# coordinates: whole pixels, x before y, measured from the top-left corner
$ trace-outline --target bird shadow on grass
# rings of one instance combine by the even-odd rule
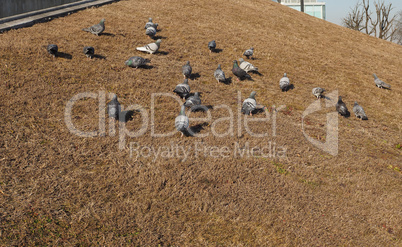
[[[223,51],[223,49],[213,49],[212,52],[215,53],[219,53]]]
[[[289,86],[282,90],[282,92],[286,92],[290,90],[293,90],[294,89],[294,85],[292,84],[289,85]]]
[[[97,54],[93,55],[92,57],[97,59],[101,59],[105,60],[107,58],[105,56]]]
[[[143,65],[138,68],[146,69],[146,70],[154,68],[154,66],[150,65]]]
[[[185,136],[190,137],[188,136],[192,137],[194,136],[203,130],[205,126],[208,126],[208,123],[204,122],[205,123],[198,124],[190,127],[184,132],[183,133]]]
[[[223,81],[221,82],[227,85],[230,85],[232,82],[232,77],[228,77],[228,79],[227,77],[225,81]]]
[[[161,55],[168,55],[169,53],[170,52],[162,51],[158,51],[158,52],[154,54],[158,55],[160,54]]]
[[[57,57],[58,57],[66,59],[70,59],[71,60],[72,59],[72,55],[67,53],[59,52],[57,53]]]
[[[189,78],[190,80],[194,80],[201,77],[202,76],[198,73],[192,73]]]
[[[139,112],[141,111],[137,110],[128,110],[126,111],[122,111],[119,115],[119,121],[122,122],[127,122],[133,120],[134,113]]]
[[[160,39],[164,39],[168,38],[163,36],[157,35],[155,36],[153,36],[152,39],[156,40]]]
[[[190,108],[191,112],[205,112],[209,110],[212,110],[213,108],[213,106],[211,105],[197,105],[193,106]]]
[[[258,108],[252,111],[252,115],[257,115],[262,113],[265,112],[265,107],[260,107],[262,108]]]
[[[104,32],[99,35],[104,36],[109,36],[114,37],[115,35],[115,34]]]
[[[259,73],[261,72],[255,71],[250,71],[251,73],[261,76],[263,76],[263,74]]]

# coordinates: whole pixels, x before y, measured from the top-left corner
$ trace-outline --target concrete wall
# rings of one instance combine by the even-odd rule
[[[28,12],[42,9],[56,6],[69,3],[80,1],[81,0],[0,0],[0,18],[2,18],[10,16],[24,13]]]

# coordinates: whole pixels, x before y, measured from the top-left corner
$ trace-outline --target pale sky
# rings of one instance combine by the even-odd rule
[[[326,4],[326,20],[336,24],[341,25],[342,23],[342,18],[343,18],[347,15],[351,8],[353,8],[358,1],[359,0],[317,0],[320,2],[325,2]],[[392,7],[394,7],[395,8],[391,11],[391,15],[394,15],[398,13],[398,11],[402,10],[402,0],[385,0],[386,5],[392,3]],[[375,9],[373,2],[375,1],[371,0],[370,3],[371,4],[370,8],[373,12]]]

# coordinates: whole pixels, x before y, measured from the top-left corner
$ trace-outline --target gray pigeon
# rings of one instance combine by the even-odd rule
[[[145,59],[141,57],[137,56],[132,56],[134,57],[130,57],[124,64],[130,67],[137,68],[143,66],[144,66],[151,61],[149,59]]]
[[[355,101],[354,104],[353,111],[356,117],[361,119],[364,120],[368,120],[367,115],[366,116],[365,112],[361,106]]]
[[[115,94],[112,99],[107,105],[108,112],[109,118],[115,118],[113,119],[118,120],[121,112],[121,108],[120,104],[117,99],[117,97]]]
[[[198,92],[194,92],[196,93],[192,96],[188,97],[184,104],[184,106],[189,107],[191,107],[193,110],[193,107],[198,106],[202,105],[201,104],[201,100],[199,96],[199,93]]]
[[[58,46],[54,44],[49,44],[47,47],[47,49],[48,53],[52,55],[54,57],[56,57],[58,50]]]
[[[336,105],[336,109],[338,113],[345,117],[347,117],[351,114],[350,113],[347,108],[345,104],[342,100],[342,98],[340,95],[338,101]]]
[[[146,23],[145,28],[146,29],[150,27],[154,27],[156,30],[158,26],[158,23],[154,23],[152,22],[152,18],[149,18],[148,22]]]
[[[224,73],[221,68],[221,66],[222,65],[218,64],[218,68],[216,69],[214,73],[214,77],[215,77],[218,83],[221,82],[226,82],[225,74]]]
[[[182,72],[184,76],[184,78],[188,78],[190,77],[192,72],[192,68],[189,61],[187,61],[185,65],[182,66]]]
[[[312,90],[313,96],[314,94],[317,98],[317,99],[321,97],[322,97],[322,93],[326,91],[326,90],[319,87],[315,87],[317,88],[313,88]]]
[[[246,61],[242,58],[239,58],[239,63],[240,61],[239,67],[247,72],[253,72],[253,71],[257,72],[258,70],[259,69],[252,64]]]
[[[83,52],[86,56],[87,57],[91,58],[91,60],[94,55],[95,51],[93,47],[89,46],[85,46],[83,50]]]
[[[252,46],[251,48],[247,50],[243,53],[244,57],[245,55],[248,59],[253,56],[253,53],[254,49]]]
[[[161,39],[158,39],[156,42],[148,44],[143,47],[137,47],[136,49],[140,51],[147,52],[151,54],[153,54],[158,51],[159,47],[160,47]]]
[[[247,99],[245,99],[242,105],[241,113],[252,116],[252,112],[257,109],[256,108],[257,104],[255,98],[256,93],[254,90]]]
[[[237,77],[237,80],[241,80],[245,78],[251,79],[251,76],[247,74],[247,72],[242,69],[238,66],[238,64],[237,60],[234,60],[233,63],[232,73]]]
[[[185,98],[189,95],[190,91],[190,87],[188,83],[188,79],[184,79],[184,82],[177,85],[175,89],[172,91],[174,92],[180,96],[180,97],[184,99]]]
[[[374,81],[377,87],[382,88],[390,89],[391,87],[390,85],[379,79],[376,75],[377,74],[373,74],[374,78]]]
[[[176,129],[182,133],[181,137],[182,135],[183,137],[183,133],[187,132],[189,125],[189,118],[186,116],[185,111],[185,107],[183,104],[181,107],[180,113],[175,119],[175,125]]]
[[[284,73],[284,75],[280,80],[279,84],[282,91],[287,91],[287,89],[288,89],[290,85],[290,81],[288,77],[287,78],[287,73]]]
[[[216,47],[216,43],[215,40],[213,40],[208,43],[208,47],[211,53],[212,52],[214,51]]]
[[[156,29],[153,27],[148,27],[146,30],[145,34],[152,38],[156,35]]]
[[[102,19],[99,24],[96,24],[88,28],[84,28],[83,31],[85,31],[89,32],[98,36],[100,34],[105,30],[105,23],[104,25],[105,19]]]

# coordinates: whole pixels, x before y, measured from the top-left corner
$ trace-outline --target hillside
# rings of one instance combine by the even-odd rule
[[[401,109],[402,46],[374,38],[301,13],[271,1],[261,0],[242,1],[192,0],[141,1],[125,0],[98,8],[92,8],[44,23],[0,34],[0,165],[0,245],[52,245],[219,246],[400,246],[402,242],[402,159]],[[124,144],[119,138],[122,134],[117,127],[114,135],[109,132],[109,122],[106,118],[105,135],[87,138],[70,133],[65,121],[66,105],[76,94],[92,92],[98,99],[82,99],[76,102],[72,111],[72,122],[77,129],[84,131],[99,131],[99,122],[107,113],[98,102],[109,93],[115,93],[124,107],[136,104],[150,117],[146,121],[139,111],[125,125],[134,134],[145,123],[144,133],[136,137],[125,136]],[[175,130],[174,121],[179,112],[179,103],[167,96],[155,96],[154,93],[170,93],[183,79],[181,68],[187,60],[191,62],[194,76],[189,82],[192,92],[201,92],[203,104],[212,106],[210,120],[193,120],[189,124],[206,137],[181,137],[180,132],[163,138],[153,135]],[[322,110],[309,115],[302,121],[303,112],[316,101],[310,90],[317,86],[325,88],[330,98],[340,94],[351,112],[355,100],[365,109],[369,119],[362,122],[353,115],[348,118],[338,117],[338,147],[336,156],[325,152],[308,141],[303,133],[321,142],[326,140],[327,117],[336,107],[326,107],[330,100],[320,99]],[[253,90],[257,92],[257,102],[265,106],[270,117],[267,123],[249,122],[250,129],[256,133],[269,132],[267,137],[254,137],[244,129],[244,118],[238,115],[238,106]],[[239,59],[250,46],[255,48],[255,59],[249,61],[259,68],[260,74],[251,74],[253,80],[236,81],[231,71],[233,60]],[[150,16],[159,26],[162,42],[159,53],[152,55],[139,52],[134,48],[153,42],[145,34],[144,25]],[[123,65],[130,56],[141,56],[151,60],[149,69],[133,69]],[[106,19],[106,32],[99,37],[80,30],[99,22],[102,18]],[[219,63],[232,84],[216,83],[213,73]],[[281,93],[278,83],[285,71],[295,88]],[[391,90],[379,89],[374,85],[373,72],[392,86]],[[272,151],[276,157],[260,157],[250,154],[253,147]],[[58,44],[61,57],[53,58],[45,51],[49,43]],[[88,59],[82,54],[82,48],[88,45],[94,46],[98,58]],[[207,42],[214,39],[221,52],[209,53]],[[233,135],[218,136],[230,130],[229,111],[233,112]],[[206,118],[208,113],[191,113],[191,117]],[[185,158],[181,148],[189,148],[190,157]],[[262,118],[265,114],[261,113],[248,118]]]

